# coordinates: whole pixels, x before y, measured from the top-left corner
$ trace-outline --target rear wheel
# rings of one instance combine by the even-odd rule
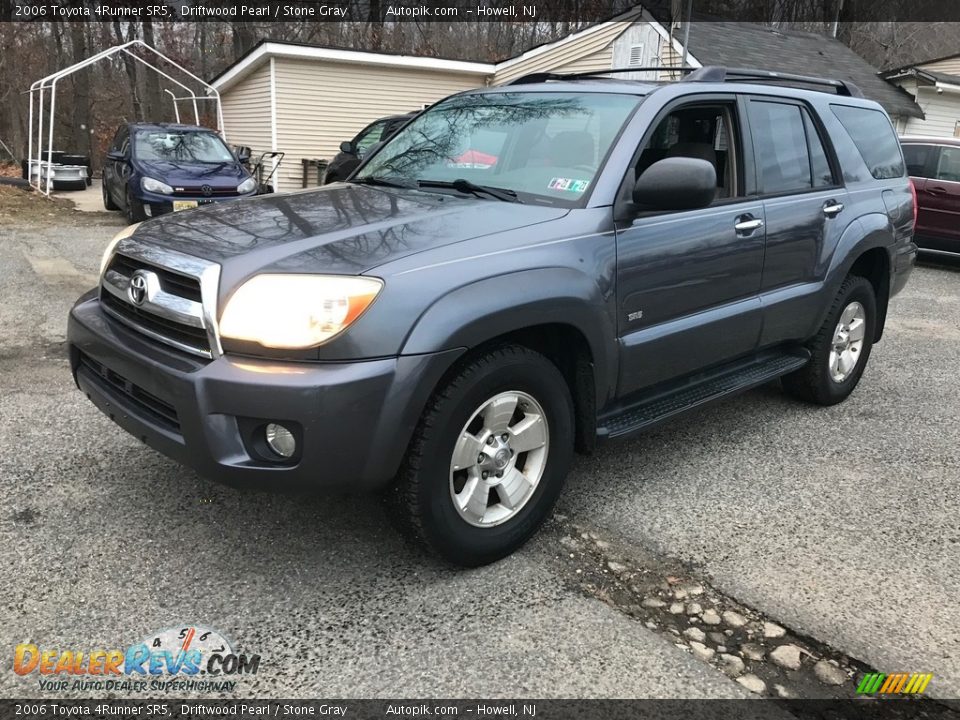
[[[101,181],[101,188],[104,208],[109,211],[115,211],[120,209],[113,201],[108,190],[105,179]]]
[[[867,279],[857,276],[847,276],[820,330],[809,346],[813,357],[807,365],[781,379],[785,390],[800,399],[822,405],[832,405],[843,401],[853,392],[863,374],[872,348],[877,314],[874,288]]]
[[[478,566],[500,559],[521,546],[544,521],[559,495],[573,455],[573,404],[566,382],[556,367],[546,357],[521,346],[505,346],[488,352],[467,363],[432,398],[418,426],[393,492],[395,511],[407,531],[445,559],[461,566]]]

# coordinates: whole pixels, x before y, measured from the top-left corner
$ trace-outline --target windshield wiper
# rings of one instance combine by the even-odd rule
[[[518,203],[522,201],[520,201],[515,191],[508,189],[476,184],[466,179],[461,178],[451,181],[421,180],[418,183],[419,187],[451,188],[459,192],[477,195],[487,195],[502,201]]]
[[[417,187],[411,183],[405,183],[390,179],[386,177],[376,176],[365,176],[348,181],[352,184],[361,184],[377,186],[400,188],[412,188]]]

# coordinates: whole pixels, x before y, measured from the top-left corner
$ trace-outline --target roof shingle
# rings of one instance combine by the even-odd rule
[[[844,44],[834,38],[812,33],[774,28],[756,23],[696,21],[690,24],[689,51],[702,65],[720,65],[739,68],[749,67],[766,70],[838,79],[852,82],[860,88],[866,97],[880,103],[890,115],[904,115],[922,118],[923,112],[907,92],[882,79],[877,70]]]

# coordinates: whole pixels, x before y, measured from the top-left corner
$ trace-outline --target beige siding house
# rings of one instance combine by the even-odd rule
[[[675,79],[684,54],[677,28],[669,29],[640,8],[495,64],[346,50],[272,41],[263,42],[211,81],[222,96],[225,134],[231,144],[251,146],[255,155],[272,149],[287,153],[273,182],[276,189],[286,191],[303,187],[303,159],[331,159],[341,144],[377,118],[418,110],[453,93],[478,87],[507,84],[529,74],[590,72],[601,73],[612,68],[657,68],[619,75],[630,79]],[[755,24],[693,23],[685,64],[692,69],[707,65],[750,66],[803,74],[838,74],[860,85],[867,96],[880,101],[895,119],[912,120],[923,115],[908,95],[879,78],[875,69],[834,39],[812,34],[783,32]],[[745,48],[754,54],[744,60]],[[315,184],[315,173],[308,183]]]
[[[884,72],[883,76],[890,82],[903,89],[913,97],[923,112],[923,118],[909,118],[897,127],[902,134],[944,137],[960,137],[960,54],[950,56]]]
[[[265,128],[268,132],[271,125],[271,110],[273,106],[271,75],[273,67],[271,63],[266,63],[249,74],[242,84],[237,85],[233,90],[221,96],[222,110],[225,119],[229,118],[230,142],[236,145],[255,146],[264,150],[270,150],[271,139],[264,136]]]
[[[276,190],[292,190],[302,187],[303,159],[328,159],[337,153],[340,142],[350,139],[368,123],[383,116],[416,110],[458,91],[482,86],[493,72],[493,66],[486,64],[360,52],[265,41],[216,79],[215,84],[222,97],[225,133],[230,144],[251,146],[255,157],[261,152],[278,150],[286,153],[273,182]]]

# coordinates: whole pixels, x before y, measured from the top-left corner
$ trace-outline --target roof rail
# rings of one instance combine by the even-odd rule
[[[850,82],[838,80],[755,69],[746,69],[728,68],[720,66],[705,66],[686,76],[682,81],[687,82],[748,82],[797,83],[801,84],[828,87],[834,90],[838,95],[861,98],[865,96],[858,86]]]
[[[643,66],[639,67],[627,67],[571,73],[541,72],[531,73],[517,78],[507,83],[507,85],[538,83],[553,80],[569,80],[583,78],[597,77],[609,74],[614,74],[634,72],[654,72],[689,73],[695,72],[693,68],[687,68],[664,66]]]

